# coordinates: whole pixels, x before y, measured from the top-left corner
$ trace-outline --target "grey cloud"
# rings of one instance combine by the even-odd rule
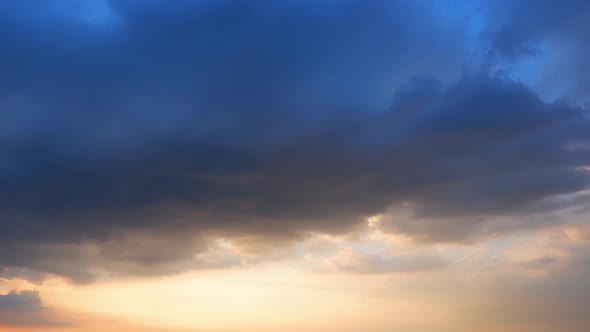
[[[217,158],[215,167],[203,169],[202,159],[186,149],[167,151],[156,149],[150,152],[149,159],[111,162],[70,171],[64,169],[50,177],[22,186],[4,189],[5,240],[5,265],[36,268],[53,273],[75,276],[77,272],[69,269],[82,269],[79,280],[92,279],[92,265],[103,263],[107,269],[140,273],[150,266],[155,273],[171,273],[191,268],[192,255],[205,249],[209,238],[257,235],[261,240],[287,244],[312,232],[344,232],[353,230],[368,216],[387,211],[388,207],[409,204],[414,217],[407,224],[394,220],[392,229],[431,241],[458,241],[484,235],[481,228],[495,218],[521,216],[550,211],[552,197],[587,189],[590,178],[587,171],[578,169],[589,162],[588,150],[568,150],[568,142],[585,138],[588,122],[583,112],[563,105],[543,103],[523,86],[501,80],[478,77],[470,79],[435,93],[424,95],[425,105],[414,108],[409,116],[401,94],[393,111],[359,117],[337,117],[340,126],[318,127],[252,150],[238,146],[229,150],[207,149],[209,158]],[[94,243],[101,247],[99,255],[77,257],[82,251],[71,253],[43,249],[59,242],[77,244]],[[133,233],[147,234],[144,246],[127,242]],[[24,251],[11,242],[18,240],[33,244]],[[508,228],[531,227],[534,223],[514,223]],[[46,255],[58,259],[52,266]],[[181,234],[197,234],[198,240]],[[81,177],[72,173],[78,171],[86,173]],[[161,238],[153,244],[149,238]],[[423,86],[411,87],[419,92]]]
[[[24,291],[18,292],[14,290],[6,294],[0,295],[0,311],[7,312],[5,311],[23,312],[38,311],[43,308],[41,302],[40,298],[38,293],[34,291]]]
[[[196,258],[207,251],[212,239],[223,237],[245,242],[251,251],[290,245],[312,232],[341,233],[355,231],[367,217],[410,202],[417,217],[434,221],[412,229],[399,222],[392,228],[418,238],[459,241],[480,236],[480,226],[492,218],[532,214],[548,208],[543,202],[556,195],[569,194],[588,188],[590,176],[579,167],[590,165],[590,150],[567,147],[589,139],[590,127],[586,111],[565,104],[545,103],[524,85],[482,73],[461,75],[461,67],[469,56],[464,39],[467,28],[455,13],[418,2],[348,1],[317,6],[312,1],[184,2],[152,1],[111,1],[106,16],[92,24],[48,14],[28,1],[2,4],[0,43],[7,51],[0,55],[0,105],[4,110],[0,115],[0,266],[63,275],[79,282],[90,282],[101,273],[155,275],[208,266]],[[221,265],[238,263],[235,259],[221,260]]]
[[[34,291],[20,291],[13,290],[6,294],[0,294],[0,324],[4,324],[18,326],[58,326],[63,324],[52,318],[49,310],[43,306],[38,292]]]

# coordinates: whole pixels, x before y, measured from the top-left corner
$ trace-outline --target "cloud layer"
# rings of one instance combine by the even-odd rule
[[[93,1],[75,6],[62,0],[41,6],[28,1],[1,4],[0,65],[3,75],[0,85],[0,263],[25,277],[32,273],[58,274],[85,283],[104,273],[127,274],[167,274],[206,266],[198,255],[210,251],[213,238],[231,238],[252,253],[291,244],[312,232],[338,234],[353,232],[370,216],[389,212],[387,228],[424,242],[470,241],[499,232],[538,226],[538,215],[566,208],[583,208],[590,179],[590,121],[584,108],[540,98],[532,88],[494,72],[487,64],[483,44],[505,57],[494,69],[525,53],[529,44],[550,36],[547,25],[560,26],[583,5],[575,2],[538,25],[516,21],[520,8],[511,8],[501,27],[486,23],[481,36],[465,15],[496,18],[494,9],[471,14],[468,7],[443,2],[437,5],[416,2],[366,1],[323,2],[305,1],[172,2],[154,1]],[[586,36],[570,36],[576,46]],[[566,76],[564,86],[581,78]],[[508,227],[493,227],[519,218]]]

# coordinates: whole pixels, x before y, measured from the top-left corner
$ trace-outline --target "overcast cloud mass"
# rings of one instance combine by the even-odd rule
[[[380,215],[382,232],[405,237],[418,245],[469,244],[495,237],[561,225],[568,220],[586,220],[590,206],[590,98],[590,3],[586,1],[403,1],[221,0],[181,1],[148,0],[36,1],[1,1],[0,7],[0,279],[25,279],[38,285],[52,275],[85,285],[107,276],[152,276],[247,265],[291,255],[287,249],[315,234],[353,236],[363,230],[370,216]],[[400,260],[352,253],[353,261],[333,261],[343,271],[353,273],[401,273],[445,268],[450,262],[436,256],[406,256]],[[37,292],[0,294],[0,320],[6,320],[6,311],[37,311],[43,308]],[[232,242],[242,256],[227,256],[217,241],[222,238]],[[588,251],[576,248],[576,260],[587,265]]]

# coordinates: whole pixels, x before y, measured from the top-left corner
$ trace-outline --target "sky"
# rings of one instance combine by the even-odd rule
[[[0,331],[5,332],[291,332],[587,332],[590,328],[590,2],[583,0],[373,0],[0,0]]]

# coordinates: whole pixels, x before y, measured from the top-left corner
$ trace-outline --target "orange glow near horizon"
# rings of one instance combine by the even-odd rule
[[[47,327],[2,327],[0,331],[7,332],[27,331],[36,332],[56,331],[64,332],[101,331],[107,330],[117,332],[209,331],[228,332],[273,331],[389,331],[393,325],[401,331],[472,331],[483,313],[473,309],[498,310],[498,303],[493,291],[507,277],[533,281],[543,279],[551,270],[531,270],[520,262],[536,262],[539,255],[560,252],[564,247],[585,245],[585,229],[570,227],[525,235],[509,241],[500,240],[461,249],[453,246],[440,246],[436,251],[448,257],[457,256],[451,267],[422,272],[362,274],[332,271],[310,267],[307,261],[314,258],[308,254],[297,263],[293,260],[272,262],[249,267],[195,272],[163,277],[104,280],[90,285],[75,285],[60,279],[49,279],[41,285],[33,285],[20,281],[2,281],[0,291],[4,293],[10,288],[33,289],[39,291],[50,314],[57,320],[67,321],[68,325]],[[384,240],[389,241],[396,252],[423,250],[402,238],[386,237],[378,230],[378,222],[372,218],[369,223],[369,233],[358,243],[321,236],[317,239],[338,243],[338,250],[368,250]],[[494,332],[533,331],[535,326],[503,323],[478,330]],[[307,247],[323,251],[317,243]],[[329,265],[332,259],[320,259]],[[538,251],[541,245],[547,252]],[[567,260],[568,256],[564,254],[561,259]]]

